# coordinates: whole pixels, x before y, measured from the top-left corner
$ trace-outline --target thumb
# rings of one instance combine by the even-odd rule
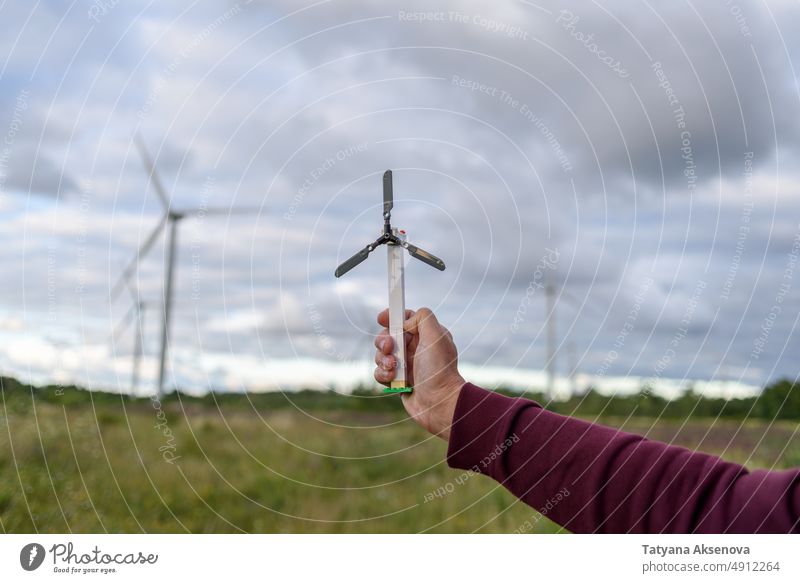
[[[439,332],[441,328],[437,318],[431,310],[427,308],[421,308],[408,319],[404,323],[404,330],[409,333],[424,336],[428,336]]]

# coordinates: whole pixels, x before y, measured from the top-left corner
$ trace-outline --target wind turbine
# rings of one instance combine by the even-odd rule
[[[579,310],[586,308],[591,312],[596,311],[588,305],[583,304],[568,292],[563,286],[558,290],[555,284],[555,273],[546,275],[545,291],[547,316],[546,323],[547,353],[546,372],[547,377],[546,394],[548,399],[552,400],[555,396],[556,362],[558,350],[557,317],[557,300],[562,298]],[[569,366],[570,370],[569,376],[571,387],[574,393],[576,388],[575,377],[577,366],[574,341],[570,339],[569,354],[570,362]]]
[[[383,209],[384,227],[380,237],[340,265],[335,272],[335,276],[339,278],[363,262],[378,246],[387,245],[388,251],[389,315],[390,322],[389,329],[394,341],[394,354],[397,364],[397,377],[384,392],[396,394],[414,392],[407,380],[407,368],[403,325],[405,318],[405,282],[403,258],[403,249],[407,250],[411,256],[441,271],[446,269],[445,263],[437,257],[407,242],[406,231],[391,227],[391,212],[393,208],[393,183],[391,170],[387,170],[383,176]]]
[[[146,316],[146,312],[151,303],[134,298],[134,303],[126,314],[120,321],[112,334],[112,343],[121,331],[127,328],[132,320],[136,323],[134,330],[135,335],[134,340],[134,347],[131,380],[131,395],[135,397],[139,385],[140,375],[141,360],[144,353],[144,327]]]
[[[164,229],[168,225],[167,257],[165,267],[165,275],[159,368],[158,397],[163,396],[166,371],[166,359],[170,334],[177,235],[178,226],[181,220],[202,213],[203,217],[213,215],[229,215],[237,213],[251,214],[260,211],[260,207],[235,207],[231,208],[221,207],[211,208],[203,207],[184,209],[176,209],[172,206],[141,136],[137,134],[134,140],[148,175],[162,205],[164,212],[160,220],[121,275],[111,292],[111,301],[115,299],[127,281],[136,271],[141,260],[153,246]]]

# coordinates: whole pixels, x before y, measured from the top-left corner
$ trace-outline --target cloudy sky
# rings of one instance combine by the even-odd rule
[[[171,377],[185,388],[259,389],[351,384],[369,378],[375,313],[387,303],[383,253],[337,281],[335,265],[374,239],[380,229],[381,173],[394,169],[397,225],[408,229],[410,239],[448,262],[445,274],[415,262],[407,265],[408,305],[432,307],[452,330],[471,379],[541,386],[547,355],[545,281],[556,286],[557,371],[563,377],[576,370],[578,385],[635,386],[644,378],[678,385],[692,378],[710,391],[752,387],[797,374],[800,252],[800,89],[797,78],[800,6],[782,1],[539,3],[524,1],[333,1],[150,2],[98,0],[94,3],[6,2],[0,11],[0,199],[3,284],[0,288],[0,369],[29,381],[62,381],[128,390],[134,329],[112,332],[131,310],[130,294],[111,299],[112,284],[164,214],[132,141],[138,131],[152,153],[174,209],[189,212],[179,228]],[[155,377],[165,247],[161,238],[142,263],[134,281],[145,311],[145,379]],[[197,208],[254,206],[251,213],[211,216]]]

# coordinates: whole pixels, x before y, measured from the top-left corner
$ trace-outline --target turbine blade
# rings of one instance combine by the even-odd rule
[[[446,269],[445,263],[440,259],[432,254],[417,247],[409,243],[405,243],[404,246],[408,251],[411,256],[441,271]]]
[[[135,270],[140,260],[149,250],[153,245],[166,224],[169,216],[165,214],[158,223],[145,242],[139,249],[133,259],[123,271],[119,278],[112,289],[110,299],[112,302],[117,297],[124,286],[127,279]]]
[[[367,259],[368,255],[375,249],[375,244],[370,244],[343,263],[336,269],[335,276],[338,278],[342,276]]]
[[[135,141],[146,170],[157,194],[165,210],[169,211],[170,207],[169,200],[158,175],[153,162],[150,157],[143,139],[138,132],[135,137]]]
[[[117,325],[113,330],[110,339],[109,337],[109,342],[113,347],[116,343],[116,340],[120,333],[124,331],[129,325],[132,320],[132,316],[136,313],[137,306],[133,304],[123,318],[119,321]]]
[[[383,176],[383,188],[384,210],[384,214],[390,213],[393,208],[393,188],[392,171],[387,169]]]
[[[124,281],[125,286],[128,291],[131,298],[134,303],[138,303],[138,290],[136,290],[131,280],[126,278]]]

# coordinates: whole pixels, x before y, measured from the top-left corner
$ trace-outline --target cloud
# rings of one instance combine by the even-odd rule
[[[78,185],[71,175],[45,156],[39,155],[33,150],[21,150],[16,152],[11,162],[9,171],[6,177],[5,186],[9,191],[18,191],[22,193],[56,198],[60,198],[74,194],[79,190]]]

